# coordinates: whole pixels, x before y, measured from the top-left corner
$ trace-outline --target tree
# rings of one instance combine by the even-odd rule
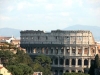
[[[100,67],[100,65],[99,56],[98,53],[95,57],[94,65],[96,65],[93,67],[98,68]]]
[[[8,50],[4,51],[5,50],[0,50],[0,58],[3,60],[1,60],[3,65],[13,74],[11,75],[32,75],[33,73],[33,69],[32,68],[33,66],[33,62],[29,55],[20,50],[17,51],[17,54],[15,54]]]
[[[89,72],[90,75],[94,75],[96,73],[94,73],[96,68],[99,68],[100,66],[100,62],[98,54],[95,56],[95,58],[94,62],[91,63],[91,66]]]
[[[50,75],[51,73],[51,67],[50,62],[51,64],[51,60],[48,56],[42,55],[38,55],[40,56],[35,57],[33,70],[35,71],[39,71],[43,72],[43,75]]]
[[[18,64],[16,65],[11,65],[7,66],[7,68],[12,74],[13,75],[32,75],[33,73],[33,72],[32,68],[25,64]]]
[[[89,74],[91,75],[94,75],[94,68],[95,70],[94,65],[94,61],[93,64],[92,62],[89,70]]]

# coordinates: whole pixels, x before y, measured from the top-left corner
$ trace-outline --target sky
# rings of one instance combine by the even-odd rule
[[[100,0],[0,0],[0,28],[2,28],[6,27],[18,29],[25,30],[46,30],[46,31],[50,30],[59,29],[63,29],[69,26],[76,25],[85,25],[96,26],[100,26]]]

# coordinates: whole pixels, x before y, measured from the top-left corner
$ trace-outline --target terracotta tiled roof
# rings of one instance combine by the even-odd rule
[[[0,40],[8,40],[12,37],[1,37],[0,35]]]
[[[0,67],[1,70],[3,67]]]

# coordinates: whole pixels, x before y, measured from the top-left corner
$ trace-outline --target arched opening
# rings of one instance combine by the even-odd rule
[[[82,62],[80,58],[78,61],[78,65],[82,65]]]
[[[72,59],[72,65],[75,65],[75,59]]]
[[[60,70],[60,75],[62,75],[63,74],[63,70]]]
[[[88,60],[86,58],[84,61],[84,65],[88,65]]]
[[[56,69],[54,72],[54,75],[58,75],[58,71]]]
[[[42,48],[42,53],[44,53],[44,48]]]
[[[60,65],[63,65],[64,61],[61,57],[60,60]]]
[[[54,61],[55,65],[58,65],[58,60],[57,57]]]
[[[78,73],[79,73],[83,72],[79,70]]]
[[[46,54],[48,54],[48,48],[44,49],[46,50]]]
[[[75,72],[73,69],[72,72]]]
[[[68,65],[69,65],[69,59],[66,59],[65,64]]]
[[[66,72],[69,72],[69,70],[66,70]]]

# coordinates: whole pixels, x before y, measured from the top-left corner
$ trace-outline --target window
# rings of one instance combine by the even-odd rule
[[[48,39],[47,35],[46,37],[46,41]]]
[[[57,35],[56,38],[57,40]]]
[[[38,37],[38,41],[40,39],[39,35]]]

